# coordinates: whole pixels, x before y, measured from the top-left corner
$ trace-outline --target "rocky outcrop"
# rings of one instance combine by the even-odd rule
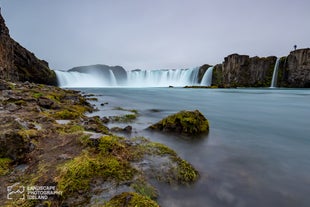
[[[194,111],[181,111],[175,114],[171,115],[167,117],[155,124],[150,126],[149,129],[162,131],[165,132],[171,132],[188,135],[197,135],[203,133],[208,133],[209,129],[209,125],[208,121],[200,111],[196,110]]]
[[[43,60],[39,60],[35,55],[27,50],[15,41],[10,37],[8,28],[6,27],[5,22],[3,18],[0,13],[0,78],[6,80],[15,82],[19,81],[23,82],[26,81],[45,84],[53,85],[57,85],[56,75],[53,71],[49,69],[47,62]]]
[[[14,161],[19,161],[24,159],[26,154],[26,153],[30,152],[32,147],[31,146],[30,140],[21,133],[20,132],[23,127],[19,119],[15,118],[11,116],[1,116],[0,121],[0,158],[4,157],[8,157]]]
[[[264,58],[257,57],[250,57],[246,55],[232,54],[225,58],[223,63],[215,66],[213,70],[213,74],[212,81],[213,85],[217,85],[220,87],[265,87],[269,86],[272,78],[273,69],[277,58],[273,56]]]
[[[270,86],[277,57],[273,56],[265,57],[250,57],[246,55],[233,54],[226,57],[223,63],[214,66],[212,80],[212,85],[220,87],[268,87]],[[280,58],[277,83],[277,87],[285,87],[308,88],[310,87],[310,48],[309,48],[292,51],[287,57]]]
[[[283,58],[283,66],[280,65],[280,68],[283,74],[283,80],[281,84],[280,82],[280,86],[293,87],[299,88],[302,87],[310,88],[310,48],[305,48],[307,49],[301,49],[293,51],[286,57],[288,58]]]

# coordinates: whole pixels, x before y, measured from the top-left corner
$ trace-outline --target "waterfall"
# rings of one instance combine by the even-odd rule
[[[117,81],[115,76],[112,70],[109,70],[110,78],[111,86],[117,86]]]
[[[181,87],[189,85],[199,85],[198,81],[199,67],[195,67],[197,68],[185,69],[149,70],[140,70],[124,71],[125,74],[121,81],[120,76],[117,76],[113,70],[108,70],[107,73],[85,72],[70,71],[66,72],[62,71],[55,71],[57,76],[58,82],[60,87],[120,87],[165,87],[172,86]]]
[[[214,67],[212,66],[208,68],[204,74],[204,75],[201,81],[200,85],[203,86],[211,86],[212,84],[212,79],[213,69]]]
[[[64,87],[101,87],[109,85],[108,81],[100,78],[100,77],[93,75],[84,73],[76,72],[72,72],[56,71],[58,70],[55,71],[57,78],[57,79],[59,86]]]
[[[277,87],[278,70],[279,66],[280,58],[277,58],[274,68],[272,79],[270,88],[274,88]]]
[[[141,70],[127,71],[127,86],[132,87],[166,87],[171,85],[172,86],[180,86],[193,85],[198,84],[198,76],[199,68],[194,68],[192,69],[181,69],[159,70]]]

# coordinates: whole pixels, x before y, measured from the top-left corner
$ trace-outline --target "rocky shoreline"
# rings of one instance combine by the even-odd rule
[[[128,139],[113,134],[111,130],[106,127],[100,117],[85,116],[85,112],[92,112],[94,109],[78,91],[66,90],[51,86],[26,82],[22,83],[14,83],[1,80],[0,85],[0,129],[0,181],[2,185],[0,191],[0,206],[103,206],[114,206],[118,203],[128,202],[128,206],[158,206],[156,199],[159,193],[151,183],[158,182],[164,182],[173,185],[187,185],[199,179],[199,172],[190,164],[181,158],[172,150],[163,144],[152,142],[143,137]],[[32,186],[48,186],[62,193],[43,197],[35,197],[29,194],[29,189],[22,193],[27,199],[20,199],[20,194],[12,194],[4,186],[14,186],[13,190],[19,186],[27,187]],[[8,199],[8,196],[13,196],[13,199]]]

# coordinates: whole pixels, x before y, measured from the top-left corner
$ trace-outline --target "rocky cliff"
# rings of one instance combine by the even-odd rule
[[[15,41],[10,37],[8,28],[6,27],[5,22],[3,18],[0,13],[0,79],[8,80],[15,82],[19,81],[23,82],[26,81],[45,84],[53,85],[57,85],[56,75],[53,71],[49,69],[47,62],[43,60],[39,60],[35,55],[27,50]]]
[[[251,57],[244,55],[233,54],[226,57],[225,58],[223,63],[215,66],[213,70],[213,74],[212,81],[213,85],[216,85],[220,87],[266,87],[270,86],[270,84],[272,77],[273,69],[277,58],[273,56],[264,58],[256,57]]]
[[[213,70],[212,84],[221,87],[269,87],[271,83],[273,72],[277,57],[273,56],[267,57],[250,57],[246,55],[233,54],[225,57],[224,62],[215,66]],[[286,57],[280,58],[277,85],[279,87],[310,87],[310,48],[294,50]]]
[[[283,80],[284,81],[280,82],[280,86],[293,87],[298,87],[296,88],[303,87],[310,88],[310,48],[305,48],[307,49],[301,49],[293,51],[285,58],[282,59],[282,68],[280,64],[280,68],[283,74]]]

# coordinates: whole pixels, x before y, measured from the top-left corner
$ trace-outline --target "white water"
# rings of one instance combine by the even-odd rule
[[[200,84],[202,86],[211,86],[212,84],[212,79],[213,69],[214,67],[212,66],[208,68],[204,75]]]
[[[190,85],[199,85],[198,80],[199,67],[189,69],[181,69],[159,70],[139,70],[127,71],[127,78],[124,80],[118,80],[112,70],[109,70],[109,76],[98,75],[97,73],[92,74],[92,73],[69,72],[59,71],[55,71],[57,76],[58,82],[60,87],[116,87],[120,86],[127,87],[161,87],[176,86],[178,87]]]
[[[103,86],[103,85],[108,83],[108,80],[105,80],[97,76],[89,74],[76,72],[71,72],[55,71],[59,85],[62,87],[93,87],[97,86],[98,87]]]
[[[271,87],[272,88],[278,87],[277,86],[278,70],[279,66],[280,58],[277,58],[274,68],[272,79],[270,88]]]

